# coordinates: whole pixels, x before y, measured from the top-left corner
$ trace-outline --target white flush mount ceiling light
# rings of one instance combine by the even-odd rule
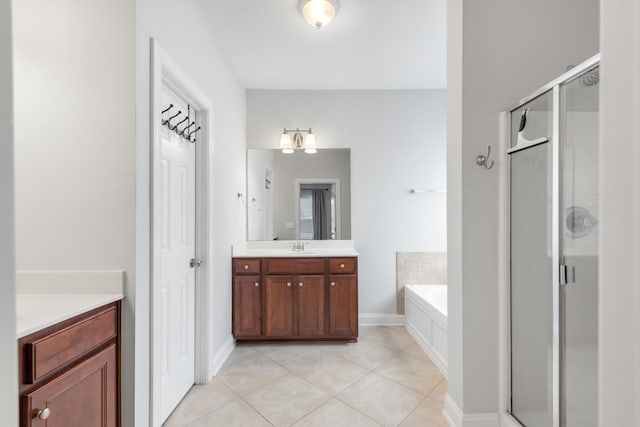
[[[293,130],[287,130],[285,127],[280,139],[280,148],[284,154],[289,154],[294,153],[294,149],[304,149],[305,153],[312,154],[317,153],[315,140],[315,136],[312,132],[311,128],[304,130],[297,129]],[[293,133],[293,138],[291,137],[290,133]]]
[[[312,26],[319,29],[330,23],[336,14],[338,9],[338,0],[299,0],[299,9],[305,20]]]

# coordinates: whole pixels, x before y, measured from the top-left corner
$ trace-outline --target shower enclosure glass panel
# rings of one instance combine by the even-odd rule
[[[535,99],[512,113],[512,149],[523,148],[511,153],[511,174],[510,189],[511,211],[511,290],[511,412],[520,422],[528,427],[548,427],[553,425],[553,296],[550,281],[552,274],[552,142],[552,95],[550,91]]]
[[[525,427],[597,427],[598,325],[598,244],[599,56],[595,56],[544,87],[510,111],[509,186],[510,261],[509,310],[510,390],[508,411]]]
[[[598,121],[599,101],[598,92],[599,68],[594,68],[571,81],[564,87],[564,137],[562,143],[562,186],[561,199],[562,255],[561,264],[566,265],[567,275],[567,285],[561,287],[561,376],[561,425],[568,427],[597,427],[597,358],[598,328],[598,145]]]

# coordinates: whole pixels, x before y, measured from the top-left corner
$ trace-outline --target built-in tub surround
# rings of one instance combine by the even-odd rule
[[[406,284],[405,289],[405,307],[406,311],[405,318],[407,330],[411,333],[419,344],[445,375],[447,374],[447,285],[441,285]]]
[[[37,331],[109,303],[123,299],[123,271],[17,271],[16,276],[16,329],[17,339]]]
[[[351,240],[316,240],[310,241],[306,240],[296,241],[277,240],[273,241],[247,241],[233,247],[233,257],[238,258],[256,257],[260,258],[267,257],[355,257],[360,255],[354,248],[354,242]],[[300,245],[304,246],[303,250],[300,249]]]
[[[396,252],[396,260],[397,314],[405,314],[404,297],[404,289],[405,285],[414,283],[427,284],[447,284],[447,252]]]

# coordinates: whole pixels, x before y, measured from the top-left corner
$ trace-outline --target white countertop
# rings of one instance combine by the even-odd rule
[[[295,258],[328,257],[355,257],[359,256],[359,253],[353,249],[343,248],[330,249],[307,249],[297,252],[290,249],[246,249],[234,250],[233,257],[240,258],[249,258],[256,257],[261,258],[265,257],[282,258]]]
[[[16,311],[17,339],[37,331],[109,303],[123,299],[123,293],[101,293],[97,294],[83,293],[73,293],[39,294],[16,294]]]

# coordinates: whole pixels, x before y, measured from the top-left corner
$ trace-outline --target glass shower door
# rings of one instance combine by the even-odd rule
[[[557,358],[554,354],[554,296],[552,283],[553,273],[553,212],[552,208],[553,192],[553,92],[548,92],[512,112],[510,161],[511,257],[510,263],[511,285],[510,289],[511,309],[510,335],[511,343],[511,414],[527,427],[554,427],[554,386],[556,379]]]
[[[599,100],[598,92],[599,68],[594,68],[567,83],[564,89],[564,137],[562,142],[561,249],[565,285],[560,289],[561,303],[561,410],[563,427],[597,427],[597,371],[598,319],[598,154],[599,139],[598,124]]]

